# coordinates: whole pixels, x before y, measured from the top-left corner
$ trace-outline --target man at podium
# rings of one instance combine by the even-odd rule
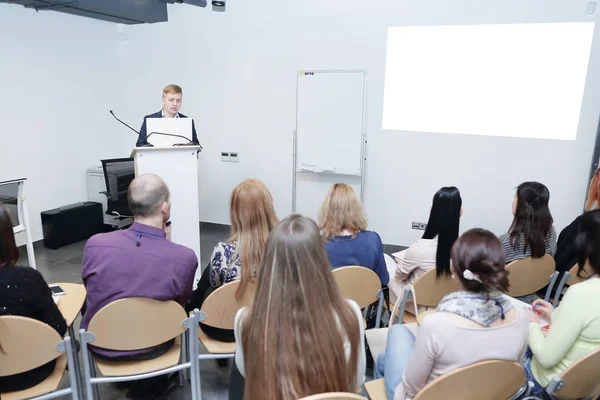
[[[189,118],[179,112],[182,102],[182,88],[179,86],[174,84],[170,84],[163,89],[162,102],[163,107],[160,111],[146,116],[140,129],[136,147],[147,145],[147,137],[146,118]],[[192,121],[192,142],[197,145],[199,144],[193,119]]]

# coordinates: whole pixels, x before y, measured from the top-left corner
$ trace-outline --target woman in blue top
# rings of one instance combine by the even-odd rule
[[[384,258],[383,246],[380,236],[375,232],[366,230],[367,226],[367,220],[362,207],[361,201],[354,189],[349,184],[335,183],[330,189],[321,207],[319,218],[319,225],[325,242],[325,246],[332,269],[353,265],[363,266],[372,270],[379,276],[382,285],[388,285],[389,277]]]

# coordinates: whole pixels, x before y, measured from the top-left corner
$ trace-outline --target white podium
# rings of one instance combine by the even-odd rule
[[[143,174],[150,173],[158,175],[165,181],[169,188],[171,196],[171,215],[172,227],[171,238],[173,242],[190,248],[196,253],[199,264],[201,260],[199,218],[198,179],[198,155],[200,151],[200,146],[181,146],[177,147],[135,147],[130,155],[134,160],[136,176]]]

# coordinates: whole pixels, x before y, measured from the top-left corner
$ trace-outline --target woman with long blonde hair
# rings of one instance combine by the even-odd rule
[[[200,308],[203,301],[213,290],[226,283],[241,279],[237,293],[237,297],[242,297],[250,280],[257,276],[266,241],[269,234],[278,222],[274,209],[272,196],[265,184],[258,179],[247,179],[233,189],[230,199],[230,212],[231,232],[229,238],[224,242],[219,242],[214,248],[210,262],[203,273],[193,297],[190,309]],[[234,342],[233,331],[226,331],[201,324],[203,331],[210,336],[223,341]]]
[[[345,266],[354,265],[362,266],[370,269],[377,273],[383,286],[389,283],[389,274],[385,263],[382,240],[376,232],[367,230],[367,219],[363,210],[362,203],[357,193],[350,185],[343,183],[337,183],[331,186],[321,207],[319,218],[319,225],[325,244],[329,260],[333,269]]]
[[[332,275],[317,225],[310,219],[297,215],[291,215],[282,221],[272,232],[268,239],[260,270],[257,288],[251,309],[246,307],[238,311],[235,322],[236,351],[232,382],[236,374],[245,378],[244,399],[249,400],[277,399],[289,400],[326,392],[352,392],[363,384],[366,365],[365,356],[363,318],[357,303],[344,299]],[[235,389],[232,385],[231,398]]]

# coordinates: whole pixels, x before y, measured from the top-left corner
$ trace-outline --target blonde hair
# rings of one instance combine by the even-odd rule
[[[363,231],[367,229],[368,222],[362,207],[362,203],[357,193],[350,185],[343,183],[337,183],[331,186],[321,207],[319,217],[319,227],[325,240],[331,237],[338,235],[345,230],[351,231],[354,239],[359,231]]]
[[[585,211],[590,211],[593,209],[598,208],[600,201],[600,167],[593,175],[589,186],[588,195],[585,206]]]
[[[242,297],[247,286],[258,270],[268,235],[278,222],[273,205],[273,199],[268,189],[264,183],[256,179],[247,179],[233,189],[230,200],[230,210],[231,232],[229,240],[237,242],[236,251],[240,256],[241,269],[240,274],[241,281],[236,294],[238,298]],[[237,253],[232,259],[236,259]]]
[[[174,84],[170,84],[166,86],[165,86],[163,90],[163,98],[168,94],[182,94],[182,88],[179,86]]]
[[[318,229],[314,221],[299,215],[291,215],[283,220],[270,234],[267,243],[252,307],[243,315],[241,340],[244,351],[244,362],[246,374],[244,396],[245,400],[282,399],[296,399],[319,393],[332,392],[353,392],[356,388],[356,377],[360,347],[360,323],[356,314],[342,295],[334,279]],[[350,345],[350,355],[346,356],[346,342]]]

